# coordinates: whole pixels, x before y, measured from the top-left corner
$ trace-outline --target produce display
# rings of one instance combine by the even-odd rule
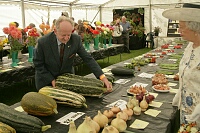
[[[173,71],[163,70],[159,70],[155,72],[157,73],[155,74],[160,74],[169,75],[173,75],[175,73]]]
[[[64,81],[74,84],[78,84],[82,85],[83,84],[87,84],[85,85],[89,84],[93,86],[102,87],[104,86],[104,84],[101,80],[94,78],[89,78],[82,76],[77,75],[68,73],[66,73],[62,75],[57,77],[57,80]]]
[[[167,84],[168,82],[167,78],[166,78],[165,74],[161,73],[156,73],[152,78],[152,85],[161,84]]]
[[[39,91],[39,93],[43,94],[52,98],[57,102],[55,103],[63,104],[77,108],[79,108],[83,107],[87,108],[86,101],[85,97],[84,97],[81,95],[77,93],[71,91],[58,88],[54,88],[50,86],[48,86],[41,88]]]
[[[130,95],[130,93],[134,95],[138,95],[142,93],[145,94],[147,93],[147,89],[146,91],[145,87],[141,86],[134,85],[136,86],[132,86],[126,91],[129,93]]]
[[[14,110],[15,109],[5,104],[1,103],[0,104],[0,121],[10,126],[16,130],[16,132],[27,133],[41,133],[45,131],[50,128],[51,128],[51,125],[46,125],[38,118],[34,116],[30,115],[28,115],[24,113]]]
[[[40,119],[34,116],[48,116],[53,115],[58,113],[57,108],[57,104],[67,105],[73,108],[87,108],[86,100],[85,96],[95,97],[99,97],[106,92],[107,92],[107,88],[105,88],[104,84],[101,80],[94,78],[88,78],[86,77],[68,73],[66,73],[56,78],[56,87],[48,86],[43,87],[37,92],[31,92],[27,93],[22,97],[21,102],[21,106],[27,114],[18,112],[6,105],[0,103],[0,132],[6,133],[7,131],[11,133],[21,132],[24,133],[41,133],[50,128],[51,128],[51,125],[45,125]],[[116,104],[109,108],[102,110],[98,110],[96,115],[92,119],[87,113],[82,123],[78,122],[80,126],[76,126],[75,121],[70,121],[68,133],[99,133],[100,131],[103,133],[114,133],[125,132],[125,131],[130,123],[126,123],[130,120],[136,115],[135,119],[149,108],[149,104],[156,104],[156,102],[152,102],[155,98],[153,94],[140,84],[140,86],[136,85],[133,86],[127,85],[131,87],[124,91],[128,92],[128,96],[126,95],[128,99],[127,104],[122,106],[126,109],[120,109],[123,107]],[[141,73],[139,72],[135,72],[135,66],[143,66],[149,63],[155,63],[158,57],[160,57],[156,55],[166,54],[169,52],[174,52],[174,50],[167,49],[170,46],[167,44],[161,46],[161,48],[154,52],[161,52],[159,53],[148,53],[141,57],[132,59],[130,63],[125,64],[125,66],[117,66],[111,69],[111,73],[114,75],[106,74],[105,75],[112,84],[116,80],[114,76],[134,76],[135,73]],[[160,70],[154,69],[156,72],[152,78],[152,87],[154,91],[161,92],[169,92],[171,88],[167,86],[168,80],[165,75],[170,75],[175,73],[172,71],[168,71],[165,69],[172,70],[178,70],[178,62],[174,64],[166,63],[160,63],[159,67],[166,70]],[[182,54],[177,55],[173,54],[169,57],[173,58],[180,59]],[[174,75],[174,80],[179,80],[179,74]]]
[[[179,80],[179,73],[178,73],[174,75],[174,80],[177,81]]]
[[[159,68],[165,69],[174,70],[178,70],[179,66],[179,64],[178,63],[174,64],[168,64],[162,63],[158,65],[161,67]]]
[[[47,96],[39,93],[37,92],[29,92],[25,94],[22,98],[20,104],[21,102],[21,108],[22,106],[23,110],[29,114],[30,114],[38,116],[47,116],[51,115],[56,114],[58,113],[57,108],[57,104],[55,100],[54,99]]]
[[[135,73],[133,69],[131,69],[124,67],[118,66],[111,69],[112,74],[122,76],[134,76],[134,72]]]
[[[152,87],[155,91],[162,92],[169,92],[170,91],[170,87],[168,85],[162,84],[159,84],[155,85]]]
[[[79,76],[71,74],[66,74],[62,76],[58,76],[56,80],[56,86],[63,89],[73,91],[71,92],[75,92],[84,96],[98,97],[102,95],[103,93],[107,92],[107,88],[105,88],[103,82],[97,79],[93,78],[88,78],[81,76]]]

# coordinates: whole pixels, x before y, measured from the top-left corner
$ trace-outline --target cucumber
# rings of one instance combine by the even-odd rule
[[[134,71],[135,70],[124,67],[121,67],[119,66],[111,69],[112,74],[122,76],[134,76]]]

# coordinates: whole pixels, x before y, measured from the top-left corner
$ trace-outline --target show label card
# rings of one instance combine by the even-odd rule
[[[23,112],[24,111],[22,107],[20,106],[19,106],[15,108],[16,111]]]
[[[70,121],[74,121],[86,113],[80,112],[71,112],[62,117],[57,120],[56,121],[56,122],[60,122],[61,124],[68,125],[70,124]]]
[[[157,95],[158,97],[158,93],[149,92],[149,94],[153,95],[156,99]]]
[[[120,79],[118,80],[117,80],[113,83],[124,84],[125,84],[131,80],[127,79]]]
[[[162,112],[157,110],[152,109],[148,109],[148,110],[144,112],[145,114],[155,117],[160,113]]]
[[[126,107],[127,102],[124,100],[119,99],[119,100],[116,101],[106,106],[106,107],[111,108],[114,106],[118,106],[121,110],[125,109]]]
[[[160,108],[163,103],[159,102],[152,101],[149,105],[150,106]]]
[[[145,129],[149,123],[149,122],[144,121],[137,119],[130,125],[131,128],[140,129]]]

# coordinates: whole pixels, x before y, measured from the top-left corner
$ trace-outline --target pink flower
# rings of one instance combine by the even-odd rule
[[[10,34],[10,31],[8,27],[4,27],[3,30],[4,33],[6,34]]]

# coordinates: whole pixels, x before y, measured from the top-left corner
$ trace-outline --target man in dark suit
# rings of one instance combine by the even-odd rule
[[[36,89],[38,90],[45,86],[50,85],[54,86],[55,88],[55,81],[56,77],[64,73],[74,73],[73,68],[73,64],[76,54],[78,54],[88,66],[97,78],[101,80],[105,83],[105,87],[108,88],[108,92],[112,90],[112,86],[107,79],[104,74],[97,62],[94,59],[85,49],[82,44],[80,36],[76,34],[72,34],[72,32],[74,28],[74,22],[69,18],[62,16],[58,18],[56,22],[54,31],[38,39],[38,44],[36,48],[35,49],[34,55],[33,62],[35,66],[35,73]],[[64,52],[60,52],[60,48],[64,43]],[[63,53],[63,57],[62,61],[60,61],[61,53]]]

